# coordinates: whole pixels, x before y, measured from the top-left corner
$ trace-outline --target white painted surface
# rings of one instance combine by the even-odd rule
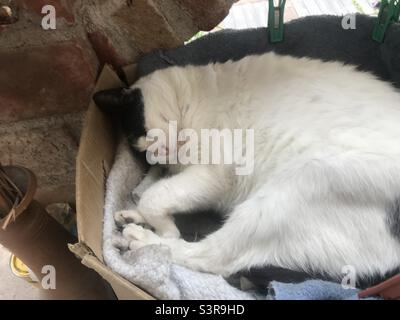
[[[291,10],[290,18],[294,16],[301,17],[312,15],[320,15],[324,14],[343,15],[351,13],[355,13],[359,11],[358,9],[361,8],[361,12],[370,15],[374,14],[376,10],[372,7],[369,0],[356,0],[358,7],[354,5],[353,0],[287,0],[286,5],[286,10]],[[268,0],[241,0],[232,7],[228,16],[223,20],[219,26],[220,28],[229,29],[240,29],[262,27],[266,27],[268,22]]]

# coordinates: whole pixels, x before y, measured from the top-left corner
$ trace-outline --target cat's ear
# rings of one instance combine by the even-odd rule
[[[133,108],[137,105],[141,103],[141,93],[139,89],[118,88],[114,89],[103,90],[98,92],[94,94],[93,99],[97,106],[103,111],[109,114],[121,113],[125,111],[129,107]]]

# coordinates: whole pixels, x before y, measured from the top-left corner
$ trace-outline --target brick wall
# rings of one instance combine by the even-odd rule
[[[54,0],[0,0],[0,6],[12,8],[13,19],[7,22],[0,14],[0,123],[82,110],[87,106],[92,88],[99,69],[105,63],[110,63],[117,69],[136,60],[139,55],[158,48],[169,48],[179,46],[199,30],[210,30],[224,18],[234,0]],[[53,5],[56,11],[57,30],[43,30],[41,23],[44,16],[41,12],[43,7],[48,4]]]
[[[4,164],[16,164],[25,166],[33,170],[37,176],[39,189],[36,198],[45,203],[74,201],[75,158],[77,153],[81,125],[98,72],[104,63],[109,63],[117,70],[127,64],[134,62],[140,54],[159,48],[168,48],[179,46],[199,30],[210,30],[224,18],[234,0],[0,0],[0,162]],[[46,5],[53,5],[56,11],[56,30],[43,30],[42,25],[42,8]]]

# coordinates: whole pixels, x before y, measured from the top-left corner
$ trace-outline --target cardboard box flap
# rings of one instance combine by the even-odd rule
[[[89,106],[82,135],[77,160],[76,191],[78,239],[92,249],[94,253],[102,262],[102,238],[104,207],[105,185],[106,179],[113,162],[116,145],[116,138],[114,134],[112,125],[105,115],[100,111],[92,100]],[[105,66],[98,80],[95,88],[95,92],[100,90],[119,87],[124,85],[113,70],[109,66]]]
[[[154,298],[122,277],[115,273],[97,259],[85,245],[79,243],[74,245],[69,245],[70,251],[74,253],[77,257],[81,259],[82,264],[83,264],[89,268],[94,270],[103,277],[106,281],[110,283],[119,299],[138,299],[153,300]]]
[[[117,145],[115,130],[109,118],[99,110],[93,101],[91,101],[87,113],[84,127],[81,138],[77,161],[76,189],[77,219],[79,243],[70,246],[70,250],[80,257],[83,264],[94,270],[110,283],[119,299],[154,299],[153,297],[111,270],[103,263],[102,246],[105,188],[108,175],[113,163]],[[101,90],[126,86],[109,66],[105,66],[97,82],[94,92]],[[126,66],[126,76],[130,83],[136,80],[136,65]]]
[[[124,73],[126,77],[126,80],[130,86],[132,84],[138,79],[137,76],[137,64],[130,64],[132,65],[128,65],[123,68]]]

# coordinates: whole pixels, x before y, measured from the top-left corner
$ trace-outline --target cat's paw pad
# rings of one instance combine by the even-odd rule
[[[145,224],[146,222],[144,218],[142,217],[140,213],[135,210],[124,210],[120,211],[117,211],[114,215],[114,219],[118,226],[123,226],[129,223],[140,224]]]

